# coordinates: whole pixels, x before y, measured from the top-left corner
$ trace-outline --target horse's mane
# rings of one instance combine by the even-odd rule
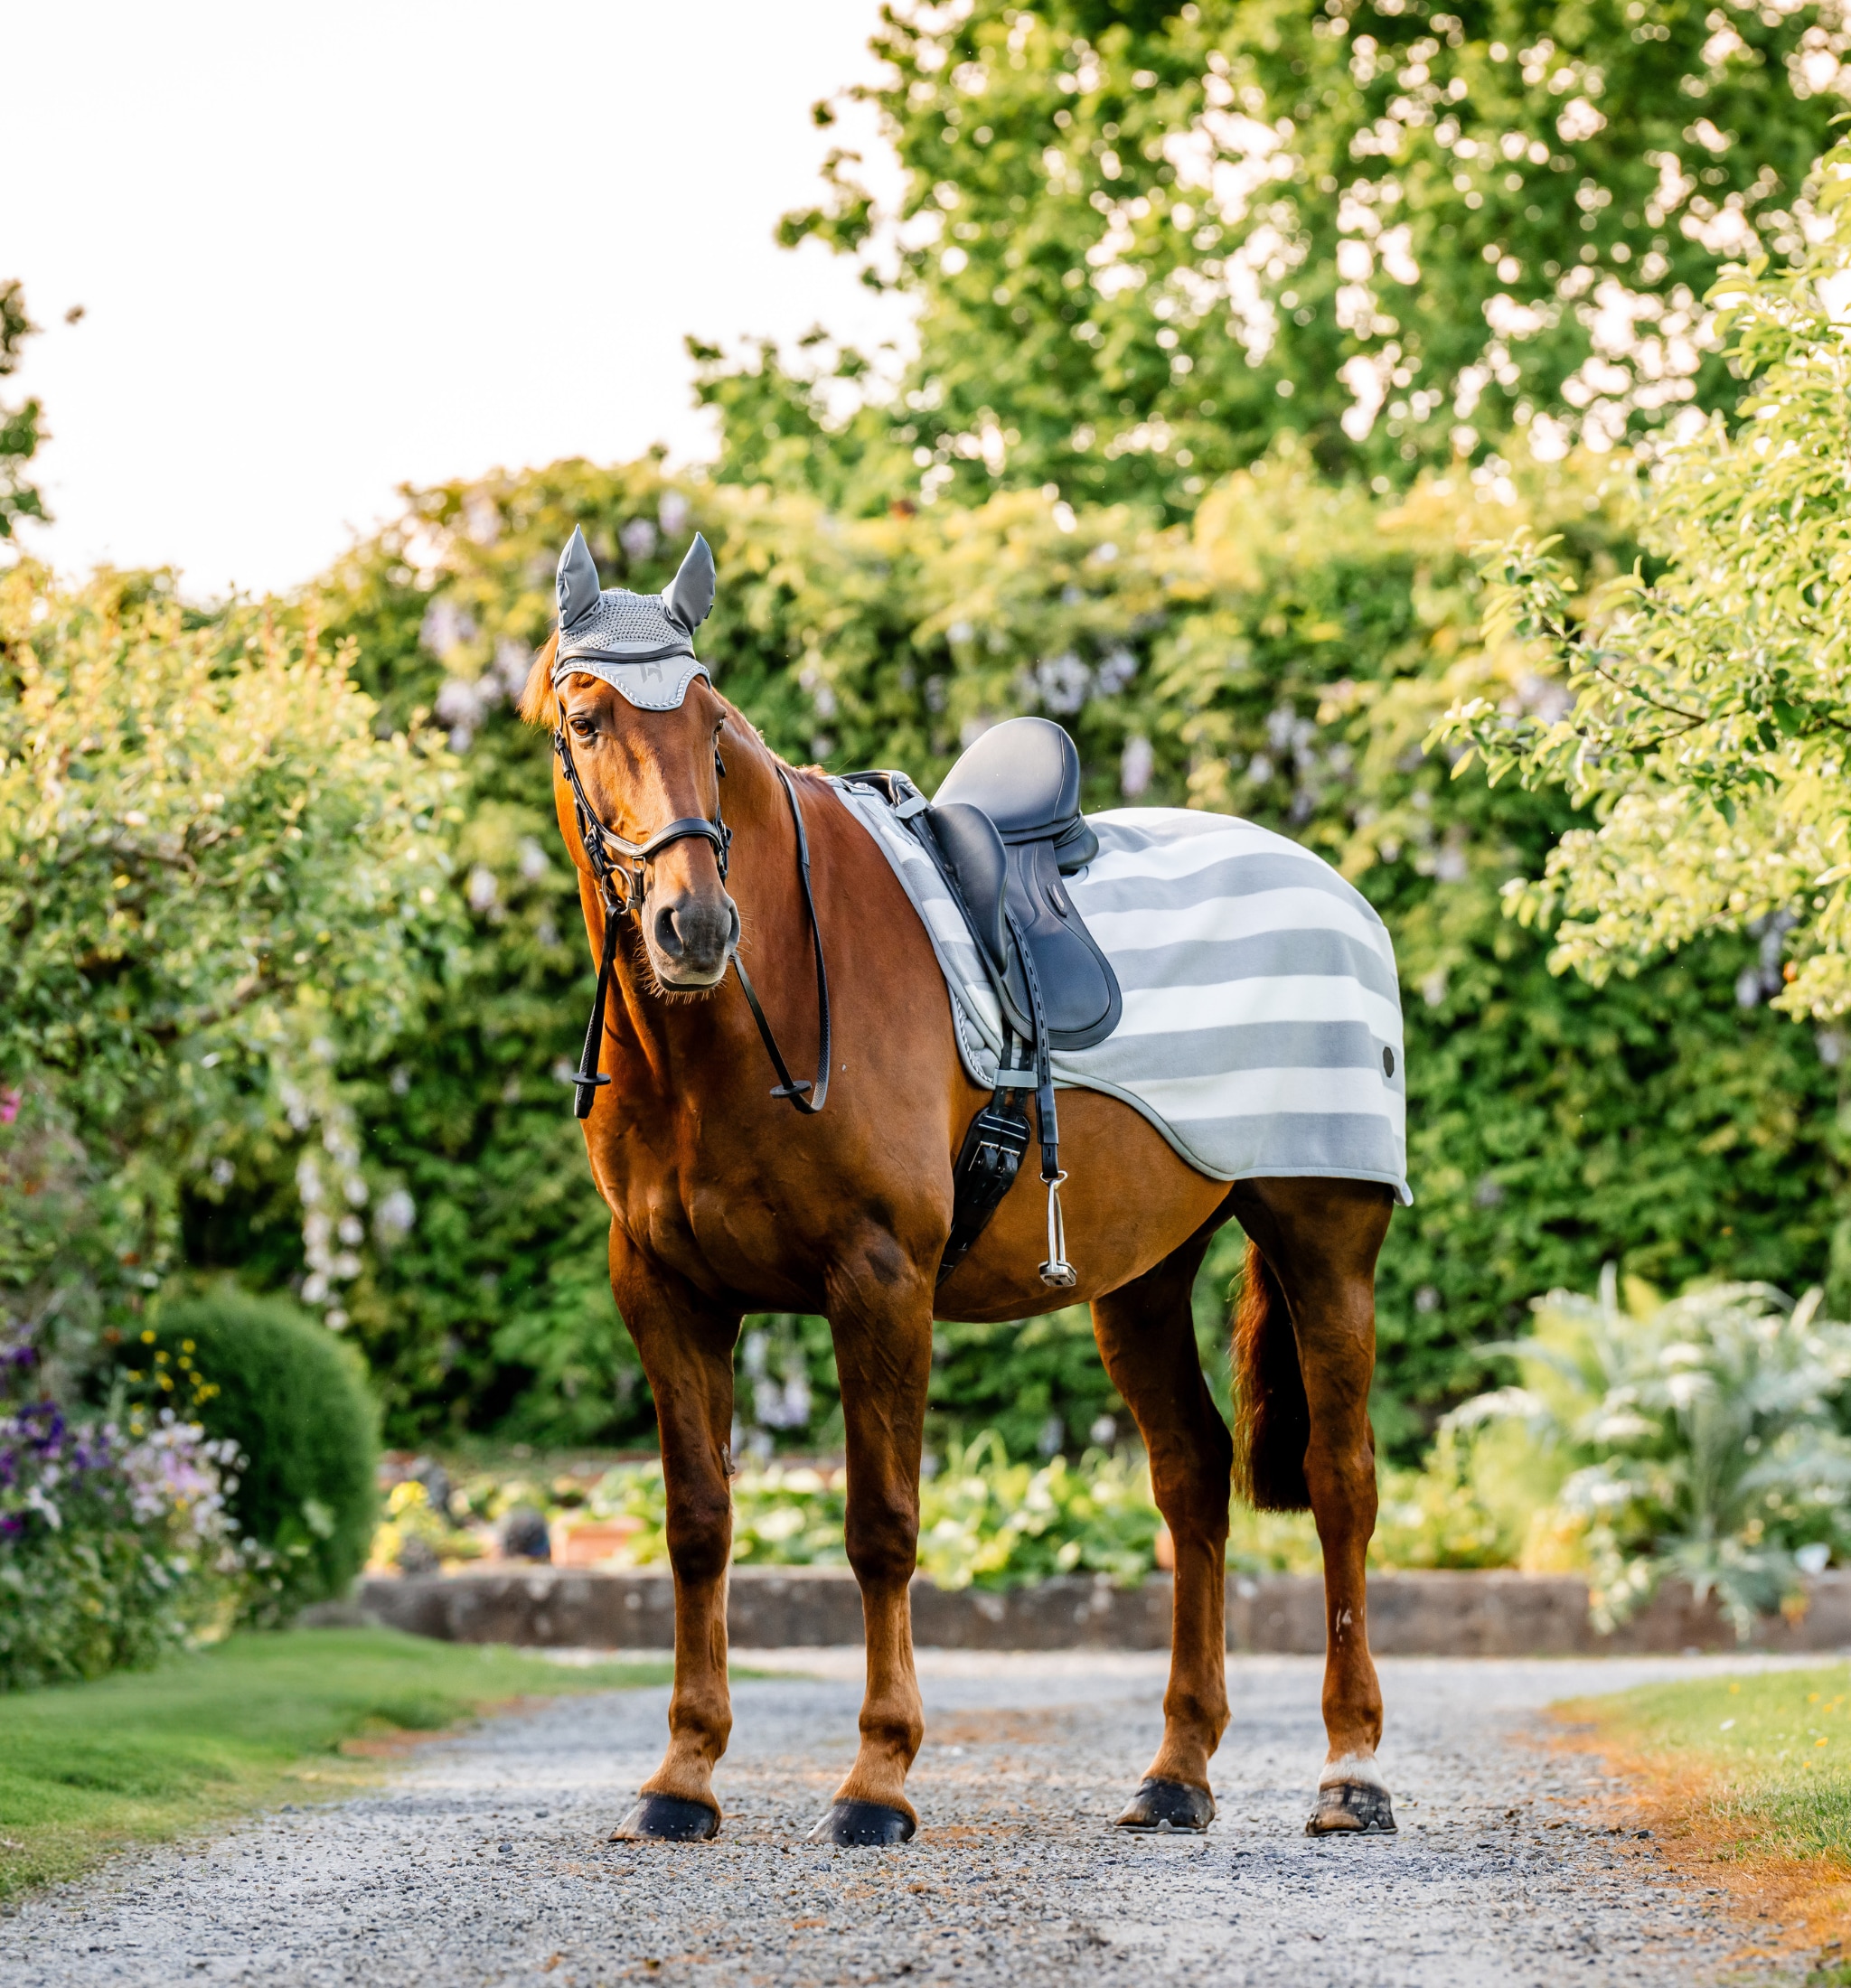
[[[560,719],[559,702],[550,681],[559,637],[555,629],[537,652],[517,706],[518,714],[525,722],[552,729],[557,728]]]

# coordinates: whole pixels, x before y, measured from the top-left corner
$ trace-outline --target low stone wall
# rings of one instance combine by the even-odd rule
[[[1698,1607],[1687,1585],[1672,1583],[1613,1636],[1599,1636],[1589,1624],[1585,1585],[1575,1577],[1442,1571],[1376,1574],[1369,1580],[1369,1643],[1382,1655],[1551,1655],[1729,1651],[1739,1646],[1713,1602]],[[502,1566],[435,1577],[369,1577],[355,1598],[364,1613],[388,1626],[445,1641],[666,1651],[673,1645],[673,1588],[665,1570],[597,1571]],[[1163,1576],[1123,1590],[1101,1579],[1066,1577],[1004,1593],[940,1589],[923,1579],[913,1585],[914,1636],[920,1646],[995,1650],[1162,1649],[1170,1642],[1170,1582]],[[728,1637],[738,1648],[852,1645],[863,1640],[859,1589],[846,1569],[735,1569],[729,1587]],[[1324,1649],[1322,1582],[1315,1576],[1228,1577],[1227,1641],[1230,1651],[1318,1655]],[[1851,1647],[1851,1573],[1831,1572],[1809,1582],[1809,1606],[1800,1619],[1764,1618],[1750,1648],[1774,1651],[1832,1651]]]

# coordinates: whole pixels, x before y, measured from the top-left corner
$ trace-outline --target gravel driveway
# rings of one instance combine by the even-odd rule
[[[1586,1761],[1526,1742],[1537,1708],[1561,1697],[1704,1669],[1705,1660],[1384,1662],[1389,1726],[1382,1754],[1402,1822],[1398,1838],[1311,1840],[1301,1834],[1322,1749],[1316,1660],[1254,1657],[1230,1662],[1234,1721],[1216,1762],[1219,1817],[1207,1838],[1129,1838],[1106,1826],[1132,1788],[1160,1731],[1164,1662],[1153,1655],[921,1653],[929,1732],[910,1785],[925,1826],[912,1845],[850,1852],[800,1843],[853,1753],[860,1652],[822,1651],[739,1659],[807,1673],[739,1681],[733,1748],[718,1778],[729,1814],[720,1840],[704,1847],[609,1845],[603,1839],[661,1750],[666,1692],[653,1690],[559,1702],[424,1749],[381,1790],[339,1806],[269,1815],[206,1846],[138,1853],[80,1885],[37,1898],[0,1926],[0,1975],[12,1988],[211,1982],[457,1988],[503,1983],[854,1983],[897,1979],[1043,1984],[1195,1983],[1301,1988],[1701,1983],[1740,1945],[1712,1914],[1719,1895],[1669,1880],[1650,1845],[1594,1833],[1583,1800],[1601,1787]]]

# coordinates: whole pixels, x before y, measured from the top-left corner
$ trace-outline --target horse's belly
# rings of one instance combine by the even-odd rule
[[[1100,1092],[1062,1090],[1058,1102],[1061,1164],[1068,1177],[1061,1189],[1068,1256],[1080,1279],[1072,1289],[1051,1289],[1041,1281],[1038,1266],[1048,1258],[1047,1190],[1039,1177],[1037,1148],[1031,1147],[1014,1185],[969,1256],[940,1289],[936,1310],[943,1318],[982,1322],[1033,1317],[1090,1299],[1130,1281],[1171,1253],[1211,1217],[1227,1198],[1228,1183],[1208,1177],[1185,1163],[1148,1120],[1127,1105]]]

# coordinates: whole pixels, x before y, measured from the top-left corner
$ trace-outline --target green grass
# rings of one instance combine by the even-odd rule
[[[1851,1665],[1655,1685],[1560,1709],[1594,1720],[1603,1738],[1618,1742],[1693,1784],[1693,1817],[1725,1857],[1834,1860],[1851,1868]]]
[[[342,1742],[371,1736],[435,1731],[500,1701],[666,1682],[672,1668],[659,1662],[568,1668],[503,1648],[444,1644],[379,1629],[318,1629],[241,1636],[145,1673],[120,1674],[92,1683],[0,1696],[0,1901],[38,1883],[72,1877],[127,1844],[164,1840],[277,1800],[311,1801],[348,1791],[378,1772],[377,1767],[343,1755]]]

